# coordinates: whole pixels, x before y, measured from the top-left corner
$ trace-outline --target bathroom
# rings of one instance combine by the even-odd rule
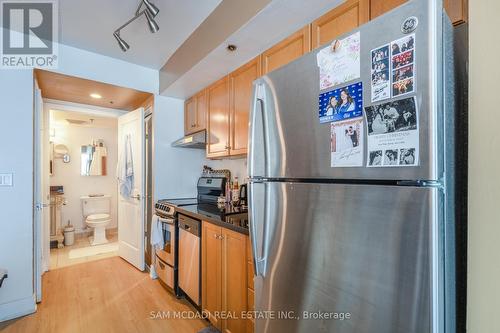
[[[50,157],[50,219],[51,223],[50,269],[58,268],[117,255],[118,251],[117,206],[118,189],[116,175],[116,168],[118,160],[118,114],[110,113],[100,113],[96,110],[73,110],[64,105],[50,107],[49,113],[50,135],[49,151]]]

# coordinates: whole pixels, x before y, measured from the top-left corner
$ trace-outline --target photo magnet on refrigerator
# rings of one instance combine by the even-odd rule
[[[367,167],[394,167],[417,166],[419,162],[419,140],[418,113],[415,96],[395,101],[391,101],[365,108],[365,114],[367,121],[368,130],[367,151]]]
[[[392,69],[391,73],[392,87],[392,96],[394,97],[415,92],[415,58],[416,54],[415,45],[415,34],[411,34],[395,41],[391,42],[391,65]]]
[[[362,81],[354,84],[323,93],[319,95],[319,117],[320,123],[332,122],[345,120],[363,116],[363,88]]]
[[[331,167],[358,167],[363,165],[364,130],[364,123],[363,118],[357,118],[344,121],[331,123]]]
[[[371,51],[371,101],[374,102],[390,98],[391,97],[390,68],[390,45],[388,44],[377,48]]]
[[[324,48],[317,53],[317,63],[320,73],[320,90],[323,90],[360,78],[360,32],[357,32],[341,40],[335,40],[328,46]]]

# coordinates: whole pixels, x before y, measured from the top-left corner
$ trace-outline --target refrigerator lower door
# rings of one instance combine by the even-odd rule
[[[256,266],[255,287],[255,309],[259,315],[256,319],[256,333],[326,332],[373,333],[416,333],[441,331],[440,297],[437,293],[441,266],[437,248],[441,238],[438,224],[442,193],[436,188],[353,185],[290,183],[269,182],[250,184],[250,216],[253,253]]]

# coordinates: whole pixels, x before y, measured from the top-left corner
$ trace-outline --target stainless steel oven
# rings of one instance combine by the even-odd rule
[[[164,242],[164,247],[156,249],[156,255],[163,261],[169,265],[173,267],[175,266],[175,247],[176,243],[175,230],[175,220],[172,218],[167,218],[159,217],[159,219],[162,223],[162,230]]]
[[[155,264],[155,269],[158,275],[159,279],[169,287],[175,290],[176,262],[176,235],[175,218],[158,217],[162,224],[162,230],[164,242],[164,246],[160,248],[156,248],[155,253],[156,257]]]

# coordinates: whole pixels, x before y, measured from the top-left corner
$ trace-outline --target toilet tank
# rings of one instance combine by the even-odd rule
[[[111,195],[102,195],[100,196],[81,196],[82,212],[84,217],[95,214],[110,214],[110,203]]]

